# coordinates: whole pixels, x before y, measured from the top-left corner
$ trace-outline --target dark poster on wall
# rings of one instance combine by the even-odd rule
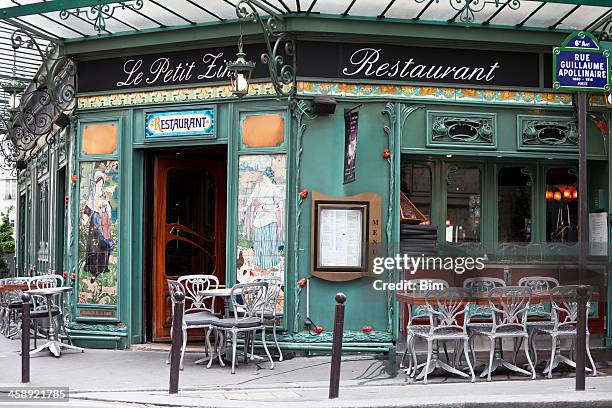
[[[353,182],[356,178],[356,164],[357,148],[358,128],[359,112],[354,110],[349,110],[344,113],[345,125],[345,138],[344,161],[344,184]]]

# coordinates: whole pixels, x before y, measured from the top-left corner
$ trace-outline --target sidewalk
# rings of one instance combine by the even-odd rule
[[[394,378],[385,370],[385,360],[368,355],[348,355],[343,358],[341,380],[340,399],[327,401],[330,357],[298,357],[275,363],[275,368],[270,371],[268,363],[241,365],[237,367],[235,375],[230,374],[229,367],[221,367],[216,363],[210,368],[193,365],[194,361],[202,357],[202,353],[187,353],[185,357],[185,370],[180,373],[180,391],[178,395],[168,396],[169,366],[165,364],[166,353],[162,351],[127,350],[121,351],[88,349],[83,353],[67,353],[57,360],[44,353],[31,358],[31,386],[70,386],[71,406],[79,401],[79,406],[122,406],[126,403],[133,406],[238,407],[264,406],[268,408],[282,407],[451,407],[528,406],[535,403],[539,407],[612,407],[612,352],[597,351],[594,356],[598,364],[599,377],[587,377],[587,392],[574,392],[573,370],[559,370],[551,381],[539,375],[536,382],[504,372],[496,373],[491,383],[478,379],[475,385],[454,376],[434,375],[427,385],[411,383],[402,372]],[[20,358],[18,354],[20,342],[0,338],[0,387],[20,386]]]

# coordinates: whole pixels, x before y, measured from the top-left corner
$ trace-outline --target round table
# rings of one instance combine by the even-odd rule
[[[44,296],[46,299],[49,322],[48,341],[41,346],[30,352],[30,355],[35,354],[45,349],[48,349],[50,353],[56,357],[61,357],[61,349],[70,349],[84,352],[84,349],[73,345],[62,343],[58,338],[57,331],[54,326],[54,322],[52,316],[52,297],[55,295],[62,295],[72,290],[72,287],[52,287],[50,288],[33,289],[25,291],[25,292],[32,295]]]

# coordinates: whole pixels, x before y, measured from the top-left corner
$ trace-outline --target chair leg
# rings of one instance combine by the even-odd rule
[[[407,335],[406,340],[406,346],[404,352],[400,361],[400,368],[405,368],[405,366],[404,362],[408,353],[410,346],[411,336],[409,335]],[[411,359],[409,359],[409,368],[411,365]],[[408,371],[405,372],[408,373]]]
[[[265,325],[262,329],[262,341],[264,349],[270,361],[270,369],[273,369],[274,367],[273,359],[272,358],[267,347],[266,340],[265,329]],[[257,332],[252,333],[255,335],[256,333]]]
[[[428,351],[426,363],[424,367],[423,366],[424,374],[424,384],[428,384],[427,383],[429,368],[431,361],[433,349],[433,342],[430,340],[428,340]]]
[[[183,370],[184,368],[183,364],[184,356],[186,348],[187,338],[187,330],[183,330],[182,333],[183,333],[182,338],[182,345],[180,361],[180,370]]]
[[[244,336],[243,353],[243,363],[247,365],[248,361],[249,342],[251,339],[250,334],[251,336],[251,332],[244,332]]]
[[[474,370],[469,357],[469,352],[468,354],[467,350],[469,346],[468,343],[468,339],[466,339],[465,338],[463,347],[464,349],[465,358],[469,368],[471,376],[471,383],[475,382],[475,375]]]
[[[551,352],[549,364],[547,369],[545,369],[549,371],[548,372],[547,378],[552,378],[552,370],[555,356],[556,348],[556,338],[553,336],[551,336]]]
[[[517,365],[516,360],[518,353],[522,345],[523,339],[524,338],[513,338],[513,363],[515,366]]]
[[[34,347],[36,350],[37,346],[38,330],[38,322],[36,319],[34,322]]]
[[[596,377],[595,376],[597,375],[596,368],[595,364],[590,351],[589,337],[590,337],[588,333],[586,336],[586,352],[591,364],[592,368],[592,376]]]
[[[487,381],[489,382],[491,381],[491,377],[493,362],[495,350],[495,337],[491,339],[490,349],[489,364],[488,368]]]
[[[277,331],[276,319],[273,324],[273,336],[275,343],[276,346],[279,353],[279,361],[283,362],[283,355],[277,339],[277,334],[276,329]]]
[[[233,331],[232,332],[232,365],[231,374],[235,374],[236,355],[237,343],[237,332]]]
[[[411,345],[412,363],[412,373],[411,371],[410,377],[415,377],[416,375],[418,364],[417,354],[415,350],[416,337],[414,337],[413,336]]]
[[[535,367],[531,359],[530,354],[529,344],[529,340],[528,338],[523,341],[524,347],[524,349],[528,362],[532,375],[532,379],[536,379]]]

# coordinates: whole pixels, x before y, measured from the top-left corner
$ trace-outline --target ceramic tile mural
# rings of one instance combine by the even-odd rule
[[[285,255],[284,247],[285,236],[286,158],[286,154],[271,154],[269,155],[244,155],[240,157],[239,164],[238,221],[237,270],[237,281],[243,283],[252,281],[259,276],[278,276],[284,283]],[[283,293],[281,293],[278,306],[282,311]]]
[[[79,221],[78,250],[79,254],[78,275],[78,302],[84,304],[104,304],[111,305],[117,303],[118,246],[119,184],[118,161],[81,162],[79,178],[80,182],[79,195]]]
[[[483,89],[415,86],[403,85],[362,84],[331,82],[314,82],[298,81],[297,86],[298,95],[309,96],[322,94],[327,95],[350,97],[384,97],[410,101],[444,101],[468,103],[486,103],[523,106],[549,106],[572,107],[572,95],[566,93],[516,91],[506,91]],[[131,106],[189,101],[204,101],[233,98],[230,86],[210,86],[206,87],[173,89],[117,94],[79,96],[78,101],[78,109],[88,109],[109,108],[121,106]],[[275,96],[276,92],[270,83],[255,83],[250,85],[249,96]],[[595,94],[589,99],[592,106],[606,106],[604,98]]]

